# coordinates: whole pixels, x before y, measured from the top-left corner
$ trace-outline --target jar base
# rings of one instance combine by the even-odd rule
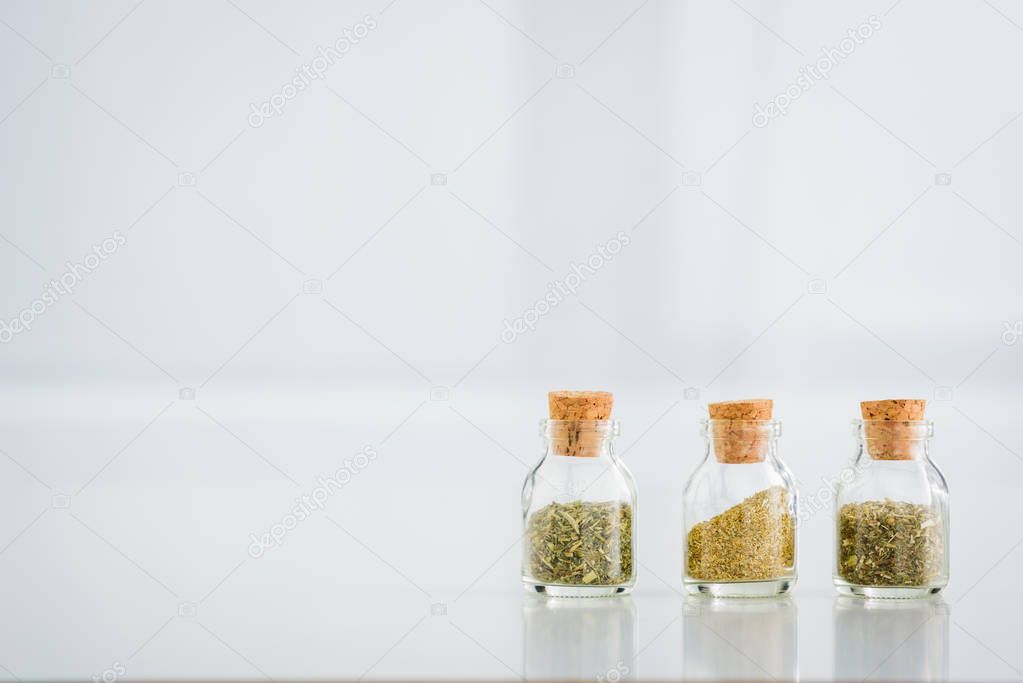
[[[796,582],[794,577],[755,581],[713,582],[686,579],[683,583],[688,593],[695,595],[705,595],[715,597],[744,598],[762,598],[786,594]]]
[[[852,584],[837,579],[834,586],[839,594],[848,595],[869,599],[914,599],[925,598],[940,593],[944,588],[946,584],[936,584],[925,586],[899,587],[883,586],[871,586]]]
[[[609,597],[628,594],[632,589],[632,585],[627,584],[606,586],[579,586],[556,584],[547,584],[531,581],[523,581],[525,589],[529,594],[541,594],[558,598],[594,598]]]

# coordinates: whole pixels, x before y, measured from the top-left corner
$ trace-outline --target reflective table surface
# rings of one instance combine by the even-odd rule
[[[205,390],[183,397],[176,392],[115,387],[75,391],[11,390],[0,403],[0,584],[5,614],[0,621],[0,679],[136,680],[141,679],[568,679],[605,681],[671,679],[932,680],[993,681],[1023,678],[1023,648],[1019,647],[1023,553],[1017,503],[1023,464],[1015,455],[1021,434],[1010,418],[989,423],[1004,448],[955,410],[935,405],[935,451],[952,489],[952,580],[942,597],[925,601],[874,602],[838,597],[831,584],[833,528],[827,485],[852,454],[842,395],[816,413],[808,400],[787,423],[782,452],[800,481],[801,504],[810,512],[799,526],[799,579],[789,598],[732,602],[684,596],[681,581],[681,486],[702,453],[696,426],[703,406],[683,400],[665,414],[659,397],[637,389],[624,410],[620,452],[638,480],[637,589],[627,598],[558,600],[526,594],[520,583],[521,521],[518,496],[527,468],[539,457],[533,397],[465,390],[448,400],[430,400],[425,392],[387,388],[342,392],[325,388]],[[962,412],[985,414],[981,403]]]

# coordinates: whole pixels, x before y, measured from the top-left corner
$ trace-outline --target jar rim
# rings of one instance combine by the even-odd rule
[[[579,433],[596,433],[619,437],[621,433],[621,424],[617,419],[597,420],[559,420],[544,418],[539,423],[541,436],[551,437],[555,431],[566,433],[571,427],[571,431]]]
[[[745,431],[754,432],[765,432],[772,437],[779,437],[782,432],[782,422],[776,419],[760,420],[742,420],[720,419],[702,418],[700,422],[702,436],[709,436],[713,427],[727,426],[728,432],[732,433]]]
[[[854,435],[867,440],[888,440],[895,438],[901,441],[913,441],[930,439],[934,434],[934,424],[932,419],[912,420],[874,420],[854,419],[852,423]],[[868,431],[874,429],[875,436],[868,436]]]

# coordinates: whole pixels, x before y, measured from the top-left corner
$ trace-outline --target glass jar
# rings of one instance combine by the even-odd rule
[[[545,442],[544,456],[526,478],[522,493],[524,536],[522,579],[528,590],[558,597],[602,597],[630,592],[635,582],[635,514],[637,493],[632,474],[614,454],[611,440],[619,434],[619,423],[612,420],[549,420],[541,422],[541,432]]]
[[[797,495],[791,475],[777,455],[777,441],[781,432],[780,422],[769,419],[709,419],[702,422],[706,448],[704,458],[690,477],[683,494],[683,581],[688,592],[724,597],[761,597],[782,594],[790,589],[796,578],[796,541]],[[770,415],[770,401],[765,411],[741,411],[737,414]],[[734,406],[742,402],[711,405],[711,415],[722,405]]]
[[[879,598],[909,598],[937,594],[947,585],[949,572],[949,545],[948,489],[945,479],[930,457],[933,422],[924,419],[912,420],[869,419],[854,421],[858,449],[853,463],[840,477],[835,497],[836,537],[834,583],[840,593]]]

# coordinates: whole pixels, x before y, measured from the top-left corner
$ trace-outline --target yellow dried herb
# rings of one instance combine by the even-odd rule
[[[943,527],[934,511],[925,505],[887,500],[845,504],[839,509],[838,522],[839,543],[838,574],[850,584],[872,586],[926,586],[939,578],[942,572],[944,547],[943,542]]]
[[[632,577],[632,507],[618,502],[589,502],[575,501],[567,504],[551,503],[530,516],[527,523],[527,543],[526,570],[531,578],[543,583],[577,585],[613,585],[628,582]]]
[[[776,486],[759,492],[713,518],[692,526],[687,537],[686,575],[691,578],[708,581],[744,581],[767,580],[790,575],[794,568],[794,548],[795,526],[789,507],[788,493],[784,487]]]

